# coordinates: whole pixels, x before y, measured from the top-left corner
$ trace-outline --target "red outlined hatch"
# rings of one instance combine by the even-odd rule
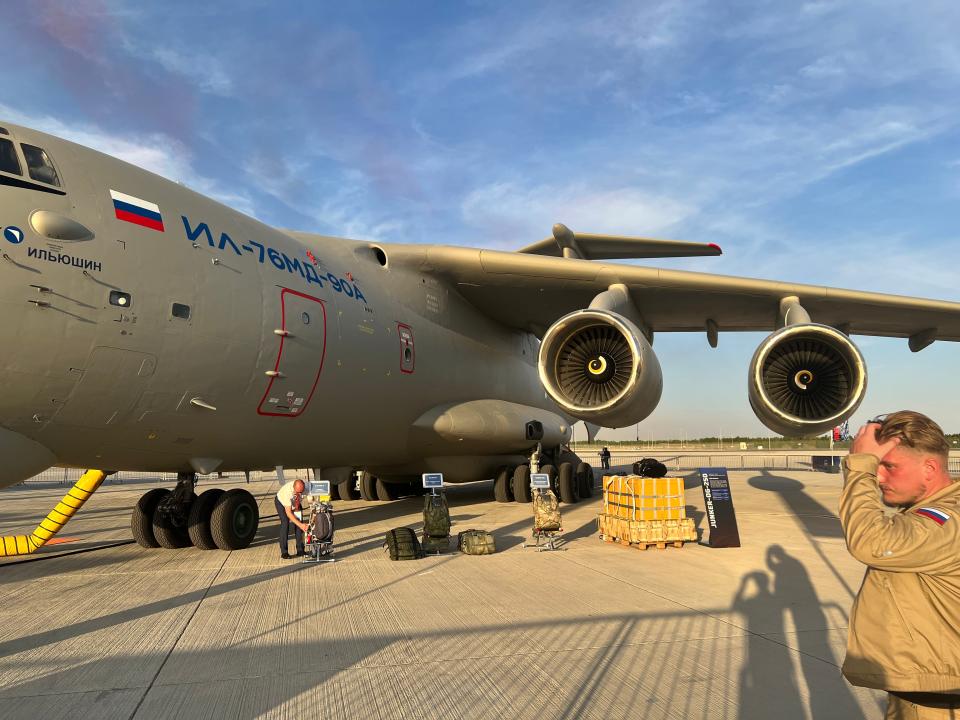
[[[411,374],[415,371],[415,352],[413,331],[410,326],[403,323],[397,323],[400,343],[400,369],[402,373]]]
[[[272,370],[267,371],[269,382],[257,410],[259,415],[282,417],[297,417],[302,414],[310,402],[316,389],[323,367],[326,345],[326,310],[324,301],[294,290],[281,289],[281,325],[274,334],[279,345],[277,358]]]

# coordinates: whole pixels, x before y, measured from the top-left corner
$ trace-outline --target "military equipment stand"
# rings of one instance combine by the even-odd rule
[[[524,543],[523,548],[533,548],[538,552],[563,550],[567,549],[557,545],[560,540],[559,535],[562,531],[559,509],[557,499],[550,486],[550,476],[545,473],[533,473],[531,477],[531,488],[533,495],[534,519],[534,526],[532,536],[534,544]]]

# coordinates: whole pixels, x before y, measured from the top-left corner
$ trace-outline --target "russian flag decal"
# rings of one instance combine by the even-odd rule
[[[915,512],[934,521],[942,526],[947,521],[950,519],[950,515],[940,509],[934,508],[918,508]]]
[[[116,217],[121,220],[159,231],[165,231],[160,210],[158,205],[111,189],[110,194],[113,201]]]

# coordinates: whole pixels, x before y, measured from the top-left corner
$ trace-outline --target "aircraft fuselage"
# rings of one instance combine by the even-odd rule
[[[431,275],[390,267],[389,253],[371,243],[287,233],[268,226],[179,185],[102,154],[44,135],[7,125],[13,140],[42,146],[57,165],[61,195],[40,182],[28,187],[0,186],[0,220],[5,237],[0,268],[0,388],[0,425],[48,448],[62,465],[167,471],[195,469],[197,458],[213,459],[217,470],[286,466],[402,465],[420,460],[425,452],[411,435],[411,426],[427,409],[444,404],[490,397],[555,412],[536,377],[536,337],[502,327],[478,313],[451,287]]]

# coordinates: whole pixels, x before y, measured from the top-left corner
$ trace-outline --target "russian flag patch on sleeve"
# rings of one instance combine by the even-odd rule
[[[950,515],[944,511],[937,508],[920,508],[915,511],[916,513],[932,520],[941,526],[950,519]]]
[[[110,193],[115,210],[115,214],[118,219],[152,229],[163,232],[164,228],[159,206],[153,203],[111,189]]]

